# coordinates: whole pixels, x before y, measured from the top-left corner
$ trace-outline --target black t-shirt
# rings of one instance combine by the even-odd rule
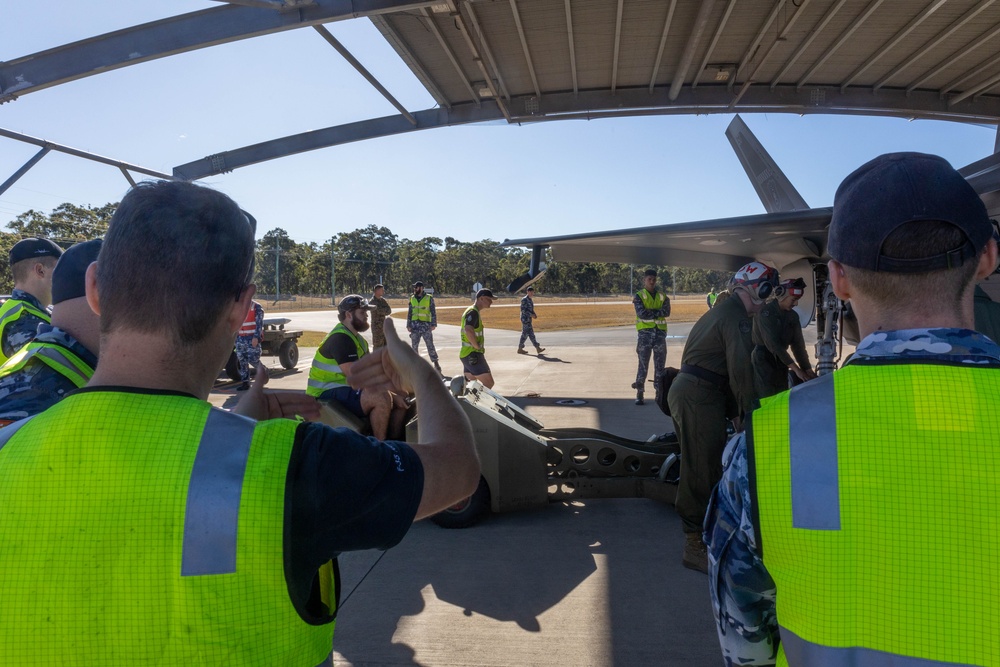
[[[338,364],[355,362],[360,359],[355,341],[349,335],[339,332],[329,336],[320,348],[320,354],[329,359],[334,359]]]
[[[284,552],[286,580],[290,597],[297,610],[307,619],[319,616],[314,589],[314,577],[320,565],[343,552],[370,549],[387,549],[399,543],[413,522],[423,491],[423,469],[417,453],[403,442],[382,442],[343,428],[336,429],[317,423],[304,423],[298,428],[286,480]]]
[[[467,326],[472,326],[474,329],[478,327],[480,320],[480,315],[478,310],[472,308],[466,315],[463,323]]]

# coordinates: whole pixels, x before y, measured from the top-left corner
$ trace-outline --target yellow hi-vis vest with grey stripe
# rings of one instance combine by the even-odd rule
[[[310,396],[318,397],[327,390],[350,385],[336,360],[323,356],[320,352],[326,341],[334,335],[346,335],[355,343],[359,360],[368,353],[368,345],[366,339],[353,333],[341,322],[323,339],[316,353],[310,370],[306,392]]]
[[[483,324],[481,314],[474,304],[463,312],[461,323],[460,335],[461,341],[460,358],[464,358],[477,351],[472,345],[468,337],[466,329],[465,320],[470,311],[475,310],[479,316],[478,326],[475,328],[476,342],[481,353],[485,353],[484,341]]]
[[[40,310],[30,303],[17,299],[9,299],[0,305],[0,340],[2,340],[3,334],[7,325],[17,320],[24,314],[31,314],[45,322],[50,324],[51,319],[49,314],[43,310]],[[0,364],[5,363],[8,359],[0,348]]]
[[[0,430],[0,559],[0,633],[0,665],[205,665],[316,666],[331,654],[334,624],[329,614],[310,625],[298,615],[285,582],[283,545],[285,480],[298,422],[287,420],[255,421],[217,409],[190,396],[86,390],[68,397],[45,412]],[[330,563],[319,569],[320,591],[334,601]]]
[[[650,310],[658,310],[662,308],[665,300],[665,294],[659,291],[651,293],[643,287],[637,294],[642,302],[645,309]],[[646,320],[636,317],[636,327],[639,331],[647,329],[652,329],[657,328],[667,332],[667,323],[665,318],[659,318]]]
[[[758,545],[764,564],[774,580],[781,641],[778,665],[929,667],[933,665],[1000,665],[1000,608],[997,579],[1000,568],[1000,460],[995,426],[1000,385],[1000,369],[966,364],[899,363],[851,365],[764,401],[751,420],[748,457],[752,502],[759,515]]]
[[[432,321],[430,308],[431,296],[425,293],[423,297],[418,300],[415,296],[411,295],[410,300],[410,304],[412,308],[412,314],[411,321],[428,322]]]
[[[60,345],[35,341],[31,341],[0,367],[0,378],[20,371],[33,358],[45,364],[74,384],[78,388],[84,386],[89,380],[93,374],[93,369],[77,355],[69,349]]]

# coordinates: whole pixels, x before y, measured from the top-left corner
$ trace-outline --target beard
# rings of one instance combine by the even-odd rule
[[[352,322],[354,329],[358,332],[362,332],[366,331],[371,327],[365,315],[361,314],[360,315],[355,313],[356,314],[352,314]]]

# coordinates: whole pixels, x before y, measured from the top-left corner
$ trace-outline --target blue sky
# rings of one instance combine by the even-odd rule
[[[297,241],[321,243],[337,233],[373,224],[386,226],[401,237],[451,236],[463,241],[554,235],[759,213],[764,211],[723,133],[732,116],[716,115],[549,122],[515,127],[500,123],[423,131],[311,152],[253,166],[201,182],[226,192],[258,218],[260,232],[281,226]],[[295,133],[395,113],[394,109],[310,28],[202,50],[114,71],[37,92],[0,106],[0,127],[170,173],[174,166],[221,151]],[[915,150],[943,155],[958,168],[993,151],[995,129],[949,122],[848,116],[744,115],[744,119],[811,206],[829,205],[840,180],[855,167],[884,151]],[[172,0],[168,2],[38,0],[28,3],[0,0],[0,61],[142,22],[220,5],[206,0]],[[30,207],[47,212],[64,201],[96,205],[118,200],[129,186],[117,169],[52,152],[0,197],[0,227]],[[366,19],[326,26],[410,111],[429,108],[435,104]],[[38,151],[35,147],[0,137],[0,183]]]

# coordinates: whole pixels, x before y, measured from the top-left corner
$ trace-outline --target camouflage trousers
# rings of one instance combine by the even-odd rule
[[[372,344],[372,349],[386,346],[386,341],[384,331],[384,316],[381,320],[373,321],[371,326]]]
[[[437,361],[438,357],[433,340],[433,334],[430,322],[412,321],[408,324],[412,329],[410,336],[412,348],[415,352],[419,352],[418,348],[421,338],[424,341],[429,357],[433,361]]]
[[[239,371],[240,377],[243,382],[248,382],[250,378],[250,368],[256,366],[260,359],[261,353],[260,340],[257,347],[252,347],[253,336],[238,336],[236,340],[235,349],[239,367]]]
[[[540,346],[535,336],[532,320],[530,319],[521,319],[522,330],[518,346],[519,348],[523,348],[527,339],[529,338],[534,347],[538,348]]]
[[[638,365],[635,386],[638,391],[643,391],[647,377],[649,360],[652,352],[654,367],[654,386],[658,387],[660,378],[665,368],[666,356],[666,332],[658,329],[647,329],[638,331],[636,351],[638,359]]]

